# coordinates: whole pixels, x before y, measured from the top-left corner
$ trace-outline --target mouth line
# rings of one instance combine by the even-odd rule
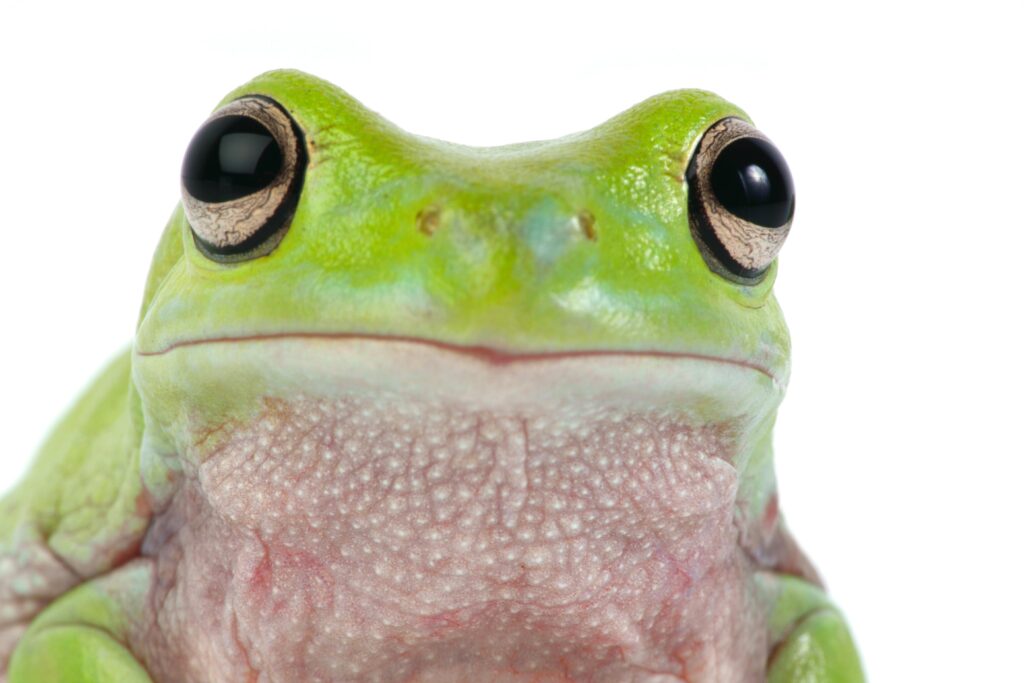
[[[776,383],[777,379],[768,368],[751,361],[695,352],[631,349],[610,350],[590,349],[563,351],[537,351],[523,352],[509,351],[483,345],[465,345],[410,336],[379,334],[336,332],[278,332],[243,335],[233,335],[181,340],[155,350],[135,350],[136,355],[143,357],[155,357],[165,355],[177,349],[199,346],[284,340],[341,340],[394,342],[420,345],[472,357],[489,365],[499,366],[567,359],[611,357],[636,357],[695,360],[749,369],[759,373]]]

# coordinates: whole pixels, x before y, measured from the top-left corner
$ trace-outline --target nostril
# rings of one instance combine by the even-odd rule
[[[575,220],[578,227],[587,239],[592,241],[596,241],[597,237],[595,226],[595,218],[590,211],[584,209],[576,215]]]
[[[429,206],[420,210],[416,215],[416,224],[419,231],[428,236],[432,236],[436,231],[440,225],[441,211],[439,207],[435,206]]]

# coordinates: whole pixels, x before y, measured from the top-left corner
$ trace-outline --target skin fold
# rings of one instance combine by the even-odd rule
[[[275,70],[225,96],[220,107],[249,95],[279,104],[293,121],[306,165],[293,210],[269,252],[220,263],[199,247],[181,205],[172,214],[153,259],[133,346],[109,365],[54,430],[23,481],[0,502],[0,682],[538,681],[743,681],[856,682],[864,679],[851,635],[779,515],[770,434],[790,371],[788,332],[772,290],[777,263],[757,277],[736,280],[711,267],[689,224],[687,169],[705,131],[727,117],[748,121],[746,114],[707,91],[675,91],[651,98],[590,131],[554,140],[478,150],[405,133],[326,82],[298,72]]]

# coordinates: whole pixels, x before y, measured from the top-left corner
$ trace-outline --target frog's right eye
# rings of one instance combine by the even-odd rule
[[[782,247],[791,226],[795,204],[793,182],[785,160],[774,145],[762,134],[744,121],[731,117],[720,120],[708,129],[699,143],[687,171],[691,231],[705,261],[712,270],[729,280],[743,284],[754,284],[760,281]]]
[[[197,247],[208,257],[218,262],[235,262],[268,254],[277,246],[287,230],[301,190],[306,162],[306,156],[301,134],[296,124],[281,106],[266,98],[252,96],[234,101],[214,113],[195,134],[186,152],[182,170],[182,193],[184,210],[190,224]]]

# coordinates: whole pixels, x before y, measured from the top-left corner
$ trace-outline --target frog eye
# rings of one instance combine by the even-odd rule
[[[691,231],[709,267],[728,279],[746,284],[757,283],[776,257],[791,227],[795,204],[793,182],[786,162],[775,146],[762,133],[738,118],[726,118],[716,123],[705,132],[690,163],[687,173],[689,192],[689,214]]]
[[[306,162],[306,156],[299,128],[280,105],[263,97],[245,97],[230,103],[216,112],[203,124],[188,146],[182,168],[182,193],[184,210],[191,227],[196,245],[207,257],[220,262],[232,262],[250,259],[270,253],[285,235],[300,193]]]

